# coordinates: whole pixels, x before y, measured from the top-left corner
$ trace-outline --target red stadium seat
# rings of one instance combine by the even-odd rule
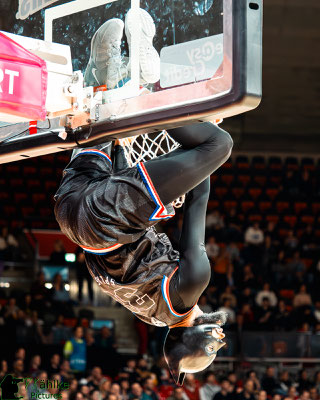
[[[306,202],[295,202],[294,205],[294,209],[297,214],[300,214],[301,212],[301,211],[305,210],[308,206]]]
[[[320,202],[315,202],[313,203],[312,204],[312,210],[314,214],[318,214],[320,211]]]
[[[251,198],[255,200],[261,195],[262,191],[262,189],[260,188],[250,188],[248,191],[249,194]]]
[[[14,193],[14,200],[15,204],[26,203],[29,197],[27,193],[23,192],[18,192]]]
[[[272,200],[276,199],[275,198],[279,193],[279,189],[275,188],[268,188],[270,189],[266,189],[266,193],[268,197]]]
[[[276,208],[279,213],[281,213],[289,208],[289,202],[285,201],[280,201],[276,202]]]
[[[283,289],[279,291],[279,294],[281,298],[285,299],[289,299],[289,300],[293,299],[293,298],[295,294],[294,290],[284,289]]]
[[[220,202],[216,200],[209,200],[208,205],[208,209],[211,210],[218,208],[220,204]]]
[[[226,187],[215,187],[214,190],[215,196],[216,196],[221,199],[227,194],[228,190],[228,188]]]
[[[221,176],[221,181],[227,185],[228,186],[230,186],[234,180],[234,175],[228,174],[226,174]]]
[[[293,215],[286,215],[283,217],[283,221],[286,223],[292,228],[296,225],[297,221],[297,216]]]
[[[244,195],[245,189],[241,187],[235,187],[233,188],[232,188],[231,192],[233,196],[237,199],[239,199]]]
[[[238,202],[233,200],[228,200],[223,203],[224,210],[228,212],[229,211],[232,209],[237,207]]]
[[[248,175],[240,175],[238,176],[238,180],[243,186],[247,186],[251,179],[252,178]]]
[[[260,203],[259,201],[258,207],[262,213],[263,212],[264,212],[268,210],[272,207],[272,202],[270,201],[261,201]]]
[[[249,221],[252,222],[261,222],[263,219],[262,215],[258,214],[251,214],[248,218]]]
[[[302,222],[308,225],[314,225],[315,221],[315,217],[312,215],[304,215],[300,217],[301,222]]]
[[[279,215],[274,214],[270,214],[265,217],[265,218],[267,222],[271,222],[278,223],[279,219]]]
[[[247,213],[250,209],[254,208],[255,204],[255,202],[251,201],[245,201],[241,202],[241,210],[245,213]]]
[[[253,177],[253,181],[262,187],[264,187],[266,183],[267,177],[264,175],[257,175]]]

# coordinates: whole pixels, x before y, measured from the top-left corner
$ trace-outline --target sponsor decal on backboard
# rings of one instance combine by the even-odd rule
[[[22,19],[22,20],[27,18],[31,15],[44,8],[58,1],[59,0],[19,0],[19,9],[16,15],[17,20],[18,19]]]
[[[177,86],[213,78],[223,61],[223,34],[219,34],[212,36],[203,38],[162,48],[160,55],[161,63],[161,73],[160,84],[162,88],[165,88]]]

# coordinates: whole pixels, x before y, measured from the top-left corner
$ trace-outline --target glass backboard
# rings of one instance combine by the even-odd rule
[[[262,54],[262,0],[249,1],[244,0],[156,0],[151,2],[143,0],[77,0],[53,2],[52,7],[31,16],[12,25],[12,33],[39,38],[45,33],[46,40],[70,46],[74,70],[81,70],[84,74],[90,55],[91,39],[102,24],[115,17],[125,22],[128,11],[134,9],[136,22],[131,30],[129,39],[125,28],[121,42],[121,54],[123,63],[128,66],[126,75],[111,89],[107,87],[97,89],[102,91],[100,104],[95,105],[94,113],[72,116],[65,120],[67,137],[62,140],[42,131],[41,140],[24,140],[20,147],[26,150],[24,155],[28,156],[28,151],[43,144],[45,153],[71,148],[79,144],[92,144],[107,137],[111,139],[154,131],[196,122],[228,117],[251,110],[259,104],[261,96]],[[153,46],[158,55],[160,69],[158,79],[150,84],[141,79],[141,62],[139,54],[143,25],[139,18],[139,7],[148,13],[155,27]],[[0,154],[10,152],[10,141],[6,140],[5,146],[0,146]]]

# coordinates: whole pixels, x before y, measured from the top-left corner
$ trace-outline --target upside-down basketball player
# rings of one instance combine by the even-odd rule
[[[204,245],[205,233],[205,219],[210,187],[210,175],[220,167],[230,156],[233,143],[229,134],[210,122],[168,130],[169,134],[182,146],[178,150],[128,169],[122,146],[115,142],[112,161],[112,143],[104,144],[91,148],[75,150],[70,162],[64,171],[63,178],[55,197],[56,201],[55,214],[62,230],[71,240],[83,248],[88,268],[92,276],[105,292],[131,311],[139,318],[149,324],[170,327],[164,346],[165,356],[170,370],[177,384],[182,384],[186,372],[196,372],[205,369],[215,359],[217,351],[224,345],[222,325],[226,322],[226,314],[221,312],[204,314],[196,304],[209,282],[211,271]],[[91,57],[86,73],[87,84],[99,85],[107,82],[113,88],[123,75],[123,67],[118,63],[123,26],[122,20],[113,19],[105,23],[96,33],[92,42]],[[156,80],[153,66],[158,62],[156,50],[151,46],[153,37],[150,33],[151,16],[141,9],[142,36],[140,50],[141,64],[141,75],[144,82],[152,83]],[[178,252],[173,249],[167,236],[156,232],[154,226],[161,220],[173,217],[174,211],[171,202],[185,193],[184,217]],[[126,35],[130,39],[130,11],[126,19]]]

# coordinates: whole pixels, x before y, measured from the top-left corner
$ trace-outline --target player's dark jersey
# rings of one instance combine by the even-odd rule
[[[90,253],[86,253],[87,266],[94,279],[105,292],[132,312],[139,318],[149,324],[159,326],[171,326],[177,323],[191,311],[181,314],[175,311],[171,303],[169,292],[170,281],[174,274],[178,272],[178,265],[179,253],[175,251],[166,235],[157,233],[151,227],[142,238],[132,244],[123,246],[109,255],[98,255]]]
[[[169,285],[171,276],[174,284],[178,275],[174,273],[178,267],[178,253],[174,251],[166,234],[157,234],[152,225],[175,214],[171,205],[163,205],[143,164],[117,172],[113,172],[110,158],[100,150],[89,149],[81,152],[67,166],[60,186],[55,197],[56,201],[55,214],[62,231],[73,241],[85,250],[87,265],[92,276],[104,291],[147,323],[160,326],[176,324],[191,311],[181,314],[173,309],[169,294]]]

